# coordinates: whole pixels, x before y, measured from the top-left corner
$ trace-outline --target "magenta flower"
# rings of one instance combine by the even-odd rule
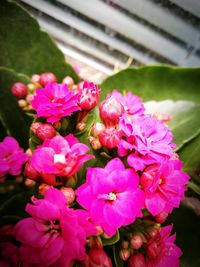
[[[180,201],[184,199],[184,193],[186,189],[186,184],[189,180],[189,176],[181,170],[182,165],[179,160],[167,160],[162,162],[160,166],[156,165],[153,165],[147,168],[143,173],[141,177],[141,184],[145,192],[145,203],[146,207],[151,214],[155,216],[156,215],[163,211],[170,213],[174,207],[178,208],[180,204]]]
[[[2,142],[0,142],[0,177],[2,177],[6,175],[8,173],[14,176],[16,176],[20,174],[22,170],[22,165],[27,161],[28,157],[19,146],[18,142],[12,137],[6,136]]]
[[[51,185],[55,185],[57,183],[56,176],[67,178],[71,177],[81,169],[83,163],[87,161],[93,157],[92,155],[88,155],[86,154],[89,149],[89,147],[79,142],[74,136],[70,134],[64,138],[64,137],[60,136],[56,136],[51,139],[46,139],[43,144],[34,151],[33,155],[30,160],[32,166],[40,175],[45,182]]]
[[[69,208],[66,204],[66,198],[60,191],[54,188],[50,188],[45,194],[44,199],[38,199],[32,198],[33,204],[27,204],[26,208],[26,212],[30,214],[32,218],[25,218],[18,222],[15,228],[16,239],[21,242],[20,253],[20,258],[23,266],[45,267],[50,266],[55,266],[64,267],[69,266],[73,260],[84,260],[85,254],[84,246],[86,243],[87,234],[80,221],[78,216],[74,210]],[[93,228],[89,233],[93,232]]]
[[[141,210],[144,205],[144,196],[142,191],[138,188],[139,178],[136,172],[131,168],[126,169],[119,158],[114,158],[103,168],[88,168],[86,183],[79,187],[76,192],[78,197],[77,200],[80,205],[87,210],[89,210],[96,224],[102,226],[105,233],[112,236],[120,226],[131,224],[138,216],[142,216]]]
[[[170,236],[171,230],[172,230],[172,226],[164,226],[160,231],[158,235],[150,240],[147,245],[147,250],[146,267],[179,267],[179,259],[182,254],[182,253],[179,247],[177,247],[174,243],[176,236],[176,234]]]
[[[128,162],[130,166],[137,170],[143,170],[145,166],[154,163],[163,161],[165,159],[169,159],[171,155],[172,157],[174,144],[173,145],[172,140],[173,136],[166,125],[148,115],[140,116],[136,116],[124,115],[120,120],[119,125],[119,129],[124,133],[124,137],[121,141],[118,146],[118,155],[123,156],[129,154],[128,158]]]
[[[144,106],[140,98],[134,95],[130,92],[126,93],[126,95],[124,96],[117,90],[113,90],[112,94],[110,95],[112,96],[121,103],[126,113],[131,115],[136,114],[143,114],[144,112]]]
[[[69,90],[67,86],[64,84],[49,83],[44,87],[46,88],[38,89],[36,90],[36,94],[33,99],[31,103],[33,107],[36,111],[37,112],[37,116],[46,118],[48,122],[53,123],[59,121],[64,117],[69,116],[74,112],[80,110],[80,108],[78,105],[78,100],[79,94],[75,94],[74,91]]]

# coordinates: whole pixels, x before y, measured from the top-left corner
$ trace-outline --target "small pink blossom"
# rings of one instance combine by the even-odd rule
[[[158,235],[148,241],[147,248],[146,247],[147,252],[146,263],[145,267],[179,267],[179,259],[182,254],[182,253],[179,247],[177,247],[174,243],[176,237],[176,233],[171,236],[170,235],[172,228],[172,226],[164,226],[160,231]]]
[[[135,114],[143,114],[144,112],[144,106],[140,98],[134,95],[130,92],[126,93],[124,96],[117,90],[113,90],[112,94],[111,92],[111,96],[112,96],[121,103],[126,113],[131,115]]]
[[[78,105],[78,100],[79,94],[75,94],[74,91],[70,91],[66,85],[64,84],[48,83],[45,87],[45,88],[40,89],[36,89],[36,94],[34,97],[33,101],[31,103],[33,107],[36,111],[38,117],[43,117],[47,119],[47,122],[54,123],[61,120],[61,118],[68,116],[69,116],[74,112],[80,110],[80,108]]]
[[[148,115],[140,116],[135,116],[125,115],[121,117],[119,124],[119,128],[123,133],[124,137],[119,144],[118,149],[118,153],[120,156],[124,156],[128,155],[128,162],[130,166],[137,170],[143,170],[145,166],[154,163],[158,162],[162,162],[164,159],[168,159],[172,156],[174,144],[173,145],[172,140],[173,136],[166,125]]]
[[[159,214],[164,211],[170,213],[174,207],[178,208],[180,204],[180,201],[184,199],[184,193],[186,189],[186,184],[189,180],[189,176],[181,170],[182,165],[179,160],[167,160],[162,162],[160,166],[156,165],[153,165],[147,168],[143,173],[141,177],[141,184],[145,192],[145,203],[146,207],[151,214],[155,216]]]
[[[2,177],[6,175],[8,173],[14,176],[18,176],[21,173],[22,169],[22,165],[27,161],[28,157],[19,146],[18,142],[12,137],[6,136],[2,142],[0,142],[0,177]]]
[[[51,139],[46,139],[43,144],[34,151],[33,155],[30,160],[32,166],[40,175],[45,183],[52,185],[57,184],[56,177],[57,176],[61,177],[68,178],[72,176],[79,171],[83,164],[94,156],[86,154],[90,148],[89,147],[81,143],[71,134],[65,137],[60,136],[56,136]]]
[[[138,188],[139,178],[136,172],[131,168],[126,169],[119,158],[114,158],[103,168],[88,168],[86,183],[79,187],[76,192],[78,197],[77,200],[80,205],[87,210],[89,210],[96,224],[102,226],[102,227],[106,234],[112,236],[120,226],[131,224],[138,216],[142,216],[141,210],[144,205],[144,196],[142,191]]]
[[[20,258],[23,266],[36,267],[41,267],[54,266],[65,267],[72,263],[73,260],[84,260],[85,254],[85,247],[87,234],[77,213],[77,212],[67,206],[65,197],[58,189],[50,188],[45,194],[43,199],[32,198],[33,204],[27,204],[26,211],[32,217],[23,219],[17,223],[16,228],[15,226],[16,239],[21,242],[20,253]],[[88,232],[93,233],[93,228]]]

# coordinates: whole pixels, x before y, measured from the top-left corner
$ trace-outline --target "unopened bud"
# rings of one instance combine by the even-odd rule
[[[19,98],[25,98],[26,94],[27,96],[28,91],[27,86],[25,84],[18,82],[19,83],[14,83],[11,89],[12,94],[16,97]]]
[[[29,83],[27,86],[29,92],[32,93],[35,91],[36,87],[33,83]]]
[[[20,108],[22,108],[26,107],[28,103],[27,102],[27,101],[23,99],[19,99],[21,100],[18,100],[18,104]]]
[[[49,72],[45,72],[47,73],[42,73],[40,76],[39,82],[42,86],[46,86],[48,84],[46,83],[53,82],[53,83],[57,82],[57,78],[56,77],[53,73]]]
[[[131,255],[130,249],[124,249],[126,248],[120,250],[120,257],[123,261],[127,261],[130,256],[130,253]]]
[[[27,178],[34,180],[37,180],[39,176],[39,174],[33,167],[30,162],[31,161],[28,161],[25,166],[24,172]]]
[[[122,248],[124,249],[128,249],[129,247],[129,242],[127,241],[123,241],[121,245]]]
[[[166,211],[162,211],[162,212],[158,214],[155,216],[156,222],[162,224],[164,221],[165,223],[166,218],[167,220],[168,214]]]
[[[61,128],[61,122],[58,121],[58,122],[53,123],[53,127],[57,130],[60,130]]]
[[[40,75],[36,74],[32,75],[32,78],[31,79],[33,83],[39,83],[40,79]]]
[[[100,91],[98,87],[93,83],[85,81],[81,90],[80,91],[79,102],[79,106],[80,106],[82,110],[84,110],[88,111],[94,108],[97,104],[99,100],[100,96]]]
[[[96,138],[92,136],[90,136],[89,135],[88,140],[90,143],[93,149],[96,150],[100,149],[102,146],[99,140]]]
[[[105,125],[103,123],[97,122],[92,126],[92,134],[94,137],[98,137],[99,136],[101,132],[105,130]]]
[[[49,124],[42,124],[36,129],[36,133],[35,133],[40,140],[44,141],[45,139],[49,139],[53,138],[56,134],[55,130],[53,126]]]
[[[137,250],[142,246],[143,242],[142,237],[139,235],[133,235],[130,241],[131,245],[133,248],[133,249]]]
[[[74,85],[74,80],[71,78],[73,77],[67,76],[62,80],[62,84],[66,84],[69,88],[72,88]]]
[[[39,186],[38,193],[43,196],[50,187],[51,186],[43,183]]]
[[[81,131],[85,130],[86,126],[87,125],[83,122],[79,122],[76,127],[77,130]]]
[[[36,134],[36,130],[40,127],[41,127],[43,123],[41,122],[34,122],[36,123],[32,123],[31,127],[31,131],[35,134]]]
[[[110,96],[110,97],[106,99],[101,103],[99,107],[100,115],[100,116],[103,120],[105,124],[109,126],[116,125],[119,121],[120,116],[121,116],[123,111],[123,107],[119,101],[114,98],[115,97]]]
[[[135,254],[131,255],[131,256],[128,261],[128,267],[146,267],[145,260],[144,256],[141,254]]]
[[[101,266],[108,267],[112,267],[112,263],[111,260],[107,255],[102,248],[98,247],[100,248],[91,248],[88,253],[89,261],[89,266],[92,267],[103,267]]]
[[[23,181],[23,177],[21,176],[17,176],[15,179],[17,183],[22,183]]]
[[[102,132],[100,133],[99,140],[102,145],[103,146],[109,149],[112,149],[118,146],[120,139],[121,136],[119,132],[114,128],[107,128]]]
[[[142,173],[141,180],[141,184],[144,189],[146,189],[152,185],[154,181],[155,177],[158,167],[157,165],[153,165],[149,167]]]
[[[63,193],[66,198],[66,201],[68,205],[69,205],[74,202],[75,198],[75,192],[72,188],[68,187],[61,187],[61,189],[60,189],[62,193]]]
[[[30,105],[32,101],[34,97],[34,95],[33,94],[29,94],[26,96],[26,100]]]
[[[27,187],[31,187],[35,186],[36,183],[31,179],[26,179],[25,182],[25,184]]]
[[[160,254],[162,250],[158,243],[155,241],[151,242],[148,246],[146,252],[147,250],[147,256],[151,259],[155,259]]]

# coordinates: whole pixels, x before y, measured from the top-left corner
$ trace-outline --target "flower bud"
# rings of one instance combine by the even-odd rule
[[[137,235],[133,235],[130,241],[131,245],[133,248],[133,249],[137,250],[142,246],[143,242],[142,237],[140,235],[136,234]]]
[[[151,242],[148,246],[146,252],[147,250],[147,256],[151,259],[155,259],[161,252],[161,248],[157,242],[155,241]]]
[[[98,87],[93,83],[92,83],[85,81],[83,85],[83,87],[80,92],[79,101],[79,106],[80,106],[82,110],[84,110],[88,111],[94,108],[97,104],[99,100],[100,96],[100,91]]]
[[[148,167],[142,174],[141,179],[140,181],[143,188],[146,189],[152,185],[154,181],[156,173],[158,168],[157,165],[155,165]]]
[[[48,82],[53,82],[53,83],[57,82],[57,78],[56,77],[53,73],[49,72],[45,72],[47,73],[42,73],[40,76],[39,82],[42,86],[46,86]]]
[[[91,248],[88,253],[89,262],[89,266],[92,267],[103,267],[101,266],[108,267],[112,267],[112,263],[111,260],[107,255],[102,248],[98,247],[100,248]]]
[[[160,237],[159,227],[158,226],[154,226],[150,228],[148,232],[149,232],[149,234],[152,239],[157,239],[155,238]]]
[[[33,99],[34,99],[34,95],[32,94],[28,94],[26,97],[26,100],[30,105]]]
[[[167,220],[168,214],[166,211],[162,211],[162,212],[156,215],[155,218],[156,222],[162,224],[164,221],[165,223],[166,218]]]
[[[36,134],[36,130],[40,127],[41,127],[43,123],[41,122],[34,122],[36,123],[32,123],[31,127],[31,131],[35,134]]]
[[[107,128],[102,132],[100,133],[99,140],[102,145],[107,148],[110,149],[117,147],[119,143],[121,135],[120,134],[115,128]]]
[[[69,88],[72,88],[74,85],[74,80],[71,78],[73,77],[67,76],[62,80],[62,84],[66,84]]]
[[[128,261],[128,267],[146,267],[145,260],[144,256],[141,254],[135,254],[131,255],[131,256]]]
[[[18,104],[20,108],[22,108],[26,107],[28,103],[27,102],[27,101],[23,99],[19,99],[21,100],[18,100]]]
[[[97,122],[94,124],[93,123],[92,130],[92,134],[94,137],[98,137],[99,136],[101,132],[105,130],[105,125],[103,123]]]
[[[49,185],[42,183],[39,187],[38,192],[40,195],[44,195],[45,193],[50,187]]]
[[[36,130],[36,133],[35,133],[38,137],[40,140],[44,141],[45,139],[49,139],[53,138],[56,134],[55,130],[53,126],[49,124],[44,124],[40,125]]]
[[[90,136],[89,135],[88,140],[90,143],[93,149],[96,150],[100,149],[102,146],[99,140],[96,138],[92,136]]]
[[[129,242],[127,241],[123,241],[121,245],[122,248],[127,249],[129,248]]]
[[[83,122],[79,122],[76,127],[77,130],[81,131],[85,130],[86,126],[87,125]]]
[[[66,201],[68,205],[69,205],[74,202],[75,198],[75,192],[72,188],[66,187],[61,187],[60,191],[63,193],[66,198]]]
[[[25,185],[28,187],[34,187],[36,183],[31,179],[26,179],[25,181]]]
[[[119,101],[114,98],[115,97],[110,96],[110,97],[106,99],[100,104],[99,108],[100,116],[103,120],[105,124],[109,126],[116,125],[119,121],[120,116],[121,116],[123,111],[123,107]]]
[[[128,260],[128,257],[129,259],[131,252],[130,254],[130,249],[124,248],[120,250],[120,258],[124,261]]]
[[[39,174],[33,167],[30,162],[31,161],[28,161],[25,166],[24,172],[26,177],[30,179],[37,180],[39,176]]]
[[[40,75],[36,74],[32,75],[32,78],[31,79],[33,83],[39,83],[40,79]]]
[[[18,82],[16,83],[14,83],[11,89],[12,94],[16,97],[19,98],[23,98],[27,95],[28,91],[27,86],[25,84]]]
[[[61,124],[62,123],[58,121],[54,123],[53,122],[53,126],[56,130],[60,130],[62,126]]]

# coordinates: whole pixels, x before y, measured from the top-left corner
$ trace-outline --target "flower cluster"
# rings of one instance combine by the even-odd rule
[[[178,267],[182,252],[175,244],[175,234],[171,234],[172,226],[161,226],[173,209],[178,207],[183,199],[189,177],[182,170],[182,164],[174,150],[173,136],[166,123],[169,118],[147,113],[141,99],[130,92],[123,94],[116,90],[107,95],[106,99],[99,103],[100,97],[100,89],[93,83],[86,81],[75,84],[72,78],[68,76],[64,78],[61,84],[57,84],[57,79],[53,73],[44,73],[40,75],[32,75],[32,83],[27,86],[19,83],[13,85],[12,92],[14,96],[20,98],[19,105],[33,114],[34,120],[31,126],[30,147],[25,155],[13,137],[6,137],[0,145],[0,177],[8,175],[17,176],[21,173],[22,179],[22,187],[26,186],[30,187],[31,203],[27,204],[25,210],[29,216],[18,221],[15,226],[0,229],[0,235],[4,241],[0,242],[2,266],[43,267],[70,267],[74,266],[93,267],[110,267],[114,266],[107,253],[109,251],[105,245],[115,245],[116,258],[120,257],[127,267]]]

